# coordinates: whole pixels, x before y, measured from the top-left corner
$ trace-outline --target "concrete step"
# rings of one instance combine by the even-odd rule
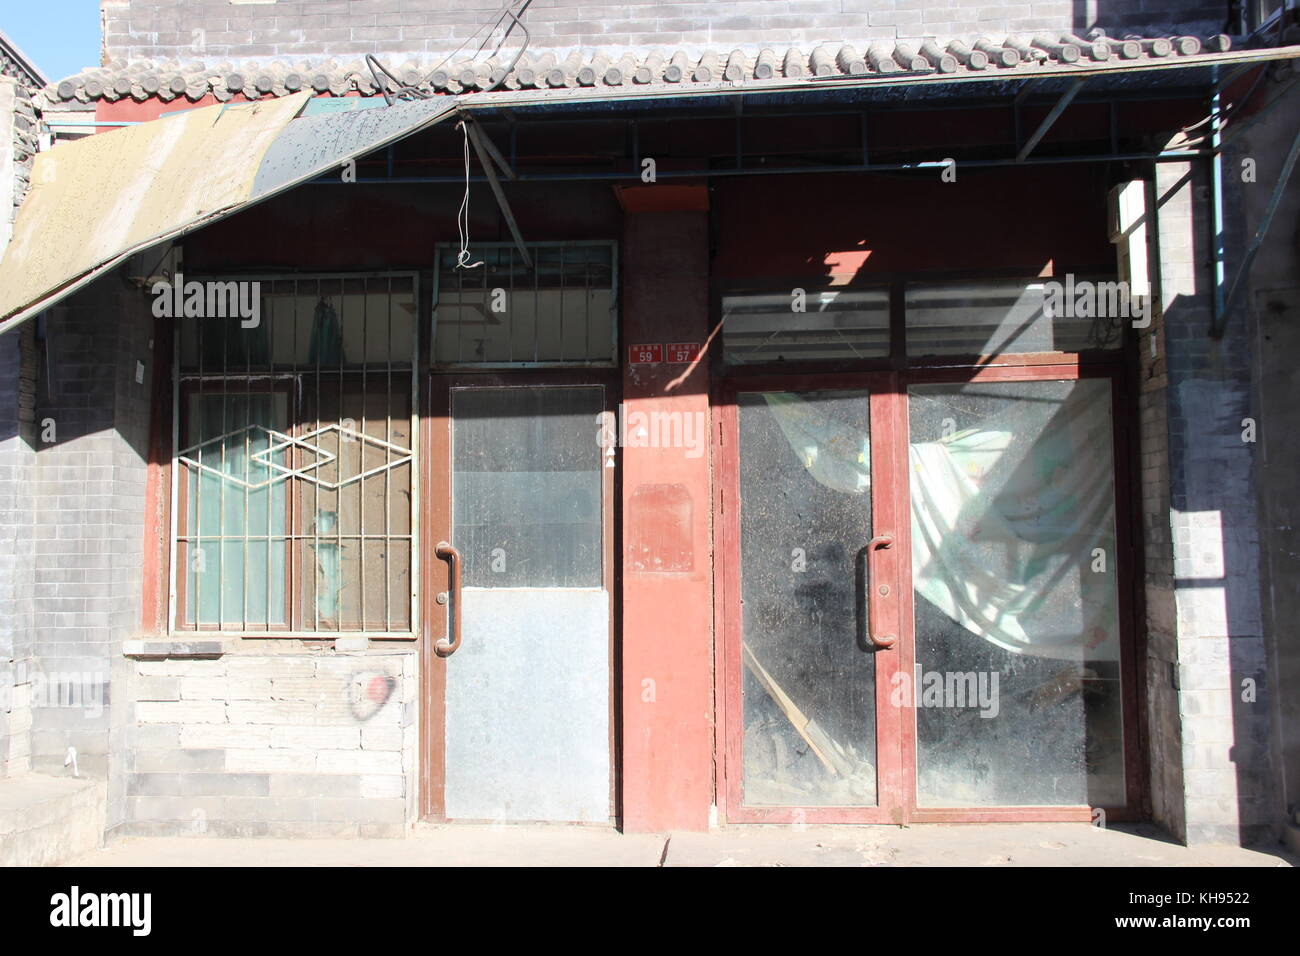
[[[0,779],[0,866],[40,866],[57,864],[102,846],[105,825],[107,790],[105,782],[97,779],[47,776],[42,774],[28,773],[17,777]]]

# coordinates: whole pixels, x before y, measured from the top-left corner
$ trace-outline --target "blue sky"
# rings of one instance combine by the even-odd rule
[[[31,0],[27,2],[5,0],[0,6],[0,28],[52,82],[91,66],[98,66],[100,54],[100,29],[99,0]]]

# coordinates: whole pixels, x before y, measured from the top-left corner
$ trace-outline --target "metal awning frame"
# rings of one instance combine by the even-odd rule
[[[512,181],[627,181],[640,179],[639,146],[642,125],[669,123],[680,117],[737,121],[733,167],[656,173],[661,178],[710,178],[722,176],[925,170],[948,165],[940,159],[887,163],[870,162],[867,112],[926,112],[1010,108],[1015,130],[1016,156],[960,161],[963,168],[1090,162],[1180,162],[1214,155],[1214,149],[1120,152],[1116,107],[1121,104],[1148,101],[1205,100],[1215,88],[1221,90],[1252,70],[1280,59],[1300,59],[1300,46],[1239,51],[1137,64],[1118,62],[1056,67],[1038,73],[991,71],[954,79],[932,72],[711,84],[677,88],[661,85],[619,90],[617,94],[595,89],[516,90],[461,95],[457,109],[462,117],[475,120],[483,142],[491,144],[488,124],[496,120],[506,125],[510,155],[501,169],[513,169]],[[740,117],[826,117],[848,115],[859,117],[861,163],[784,166],[745,167]],[[520,128],[557,122],[582,124],[626,123],[633,156],[626,171],[528,172],[520,168],[517,140]],[[1111,109],[1111,145],[1107,153],[1030,156],[1068,106],[1105,104]],[[971,91],[972,98],[935,98],[901,102],[863,102],[855,108],[834,103],[846,95],[903,87],[923,91]],[[1101,89],[1099,85],[1140,75],[1203,77],[1203,81],[1155,91],[1139,87],[1132,90]],[[386,175],[358,178],[357,182],[421,184],[464,183],[464,175],[395,176],[395,144],[388,149]],[[1024,110],[1050,105],[1049,115],[1027,140],[1022,135]],[[773,98],[784,99],[805,99],[810,107],[765,108]],[[991,85],[1016,87],[1010,94],[981,93]],[[487,172],[470,176],[470,182],[492,182]],[[640,111],[619,119],[619,112]]]
[[[732,167],[689,170],[659,170],[656,177],[694,179],[749,175],[814,174],[836,172],[878,172],[936,169],[948,165],[947,159],[921,159],[903,162],[871,162],[868,109],[746,110],[744,97],[737,97],[726,110],[689,113],[691,119],[736,122]],[[620,119],[613,116],[565,115],[561,118],[549,110],[546,118],[520,118],[514,111],[500,108],[483,109],[462,101],[459,110],[478,134],[478,144],[489,145],[501,161],[495,164],[514,182],[581,181],[631,181],[640,179],[639,150],[643,126],[670,123],[682,116],[638,116]],[[896,108],[904,113],[980,109],[1011,109],[1016,136],[1016,156],[960,160],[962,168],[979,168],[1089,162],[1179,162],[1212,155],[1212,150],[1200,149],[1120,152],[1116,107],[1123,103],[1142,100],[1203,99],[1204,91],[1179,96],[1086,97],[1087,77],[1076,77],[1064,93],[1049,97],[1035,96],[1034,78],[1029,78],[1017,95],[984,101]],[[859,120],[859,162],[788,166],[745,166],[742,119],[748,117],[768,119],[850,116]],[[627,129],[630,154],[627,170],[527,171],[521,167],[517,139],[522,128],[544,126],[557,121],[587,125],[622,123]],[[1030,156],[1070,105],[1107,105],[1111,112],[1110,150],[1106,152]],[[395,143],[387,148],[385,175],[358,177],[359,183],[446,184],[464,183],[464,175],[397,176]],[[1050,104],[1050,112],[1026,140],[1021,135],[1025,110]],[[505,156],[493,146],[486,120],[499,120],[510,142]],[[493,176],[486,172],[470,175],[470,181],[492,183]],[[338,181],[331,178],[321,178],[320,185]],[[484,171],[493,164],[484,161]]]

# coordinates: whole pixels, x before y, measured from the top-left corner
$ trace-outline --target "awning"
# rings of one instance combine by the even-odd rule
[[[276,83],[268,87],[274,94],[247,104],[229,103],[172,114],[158,120],[60,145],[36,157],[32,192],[20,208],[13,238],[0,263],[0,333],[55,303],[139,250],[180,236],[335,169],[452,115],[650,108],[663,114],[678,106],[703,106],[744,96],[748,103],[777,105],[833,96],[837,101],[894,105],[941,101],[953,105],[975,97],[1012,98],[1031,84],[1036,93],[1060,96],[1064,106],[1085,82],[1091,91],[1210,90],[1226,75],[1272,59],[1300,57],[1300,46],[1230,51],[1223,37],[1207,51],[1193,38],[1090,43],[1087,61],[1041,50],[1016,65],[975,67],[969,49],[959,62],[954,53],[932,52],[935,65],[912,69],[924,56],[908,58],[899,48],[868,63],[846,45],[837,58],[822,56],[828,71],[805,69],[789,52],[777,72],[762,54],[739,65],[737,53],[726,61],[728,70],[719,69],[723,61],[704,56],[688,82],[684,74],[670,82],[672,67],[680,57],[664,64],[652,56],[625,69],[614,64],[598,83],[581,69],[571,78],[564,72],[527,88],[522,67],[514,89],[473,93],[472,70],[447,94],[380,107],[383,98],[348,97],[340,102],[357,108],[315,113],[307,91],[282,95]],[[644,84],[637,79],[651,59],[656,63]],[[228,94],[244,77],[227,79]]]
[[[222,104],[62,144],[35,157],[31,190],[18,212],[11,241],[0,261],[0,333],[20,324],[138,252],[223,218],[437,122],[456,110],[457,98],[400,103],[388,109],[299,117],[311,94],[306,93],[244,105]]]

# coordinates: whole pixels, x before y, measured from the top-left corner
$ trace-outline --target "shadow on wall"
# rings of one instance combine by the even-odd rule
[[[1192,34],[1225,32],[1232,33],[1232,10],[1239,5],[1239,0],[1227,0],[1217,3],[1208,3],[1203,0],[1161,0],[1139,4],[1129,0],[1073,0],[1073,27],[1076,34],[1083,37],[1094,27],[1102,28],[1109,37],[1122,37],[1128,34],[1150,34],[1157,30]]]
[[[149,426],[147,411],[151,398],[152,325],[147,294],[128,284],[120,269],[91,284],[33,320],[36,331],[37,388],[33,442],[41,464],[40,453],[102,435],[92,448],[79,447],[92,455],[84,463],[90,467],[108,467],[114,464],[108,453],[109,443],[116,444],[111,431],[134,452],[142,463],[148,460]],[[96,461],[96,448],[102,447],[105,454]],[[85,480],[93,479],[96,473],[86,473]],[[141,405],[146,414],[138,415]]]

